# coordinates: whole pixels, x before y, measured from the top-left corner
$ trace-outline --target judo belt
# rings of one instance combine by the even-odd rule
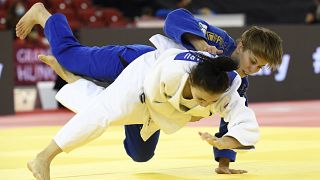
[[[120,54],[119,52],[118,55],[120,61],[124,68],[126,68],[129,64]]]
[[[102,81],[94,79],[90,77],[85,76],[81,76],[81,77],[94,83],[99,86],[106,88],[107,87],[111,84],[112,84],[113,81],[109,80],[104,80]]]
[[[140,94],[139,98],[141,103],[144,104],[145,102],[145,94],[143,93],[141,94]]]
[[[81,76],[81,77],[94,83],[99,86],[106,88],[107,87],[114,82],[113,81],[113,80],[104,79],[102,80],[97,80],[90,77],[85,76]],[[129,64],[120,54],[119,52],[118,56],[120,61],[123,66],[123,68],[126,68]],[[142,98],[143,100],[143,102],[142,102],[141,97],[140,98],[141,103],[143,103],[144,103],[145,102],[145,98]],[[144,94],[143,95],[144,97]]]

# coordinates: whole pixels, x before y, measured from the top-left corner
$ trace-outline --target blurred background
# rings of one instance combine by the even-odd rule
[[[9,115],[18,112],[31,112],[37,110],[54,110],[62,108],[54,99],[57,90],[61,88],[65,83],[47,66],[37,59],[37,54],[50,54],[50,48],[41,28],[36,26],[30,35],[24,40],[16,39],[14,30],[17,22],[34,3],[41,2],[53,13],[62,13],[66,15],[70,26],[82,44],[93,46],[101,46],[111,44],[146,44],[151,45],[148,40],[153,35],[157,33],[163,34],[162,28],[165,17],[171,11],[177,8],[185,8],[189,10],[196,16],[205,20],[209,23],[224,29],[235,39],[249,26],[256,25],[267,27],[278,33],[283,39],[284,50],[283,63],[278,71],[272,72],[268,69],[263,69],[254,76],[250,77],[249,102],[299,101],[320,99],[320,0],[199,0],[70,0],[0,0],[0,115]]]

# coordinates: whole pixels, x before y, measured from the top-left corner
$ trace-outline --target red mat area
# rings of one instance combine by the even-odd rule
[[[68,111],[70,110],[63,109],[59,109],[57,110],[37,110],[30,112],[23,112],[17,113],[14,115],[4,116],[0,116],[0,128],[17,127],[39,126],[60,125],[62,125],[66,123],[74,114],[75,113]]]
[[[307,101],[285,102],[259,103],[251,103],[250,106],[256,113],[258,121],[261,126],[275,126],[298,127],[309,127],[320,126],[320,100],[313,101]],[[0,128],[39,126],[58,125],[62,125],[66,123],[74,114],[73,112],[63,109],[49,111],[39,110],[30,112],[18,113],[16,115],[4,116],[0,116]],[[219,123],[219,119],[220,118],[216,117],[212,119],[204,119],[198,122],[190,123],[190,126],[217,126]]]

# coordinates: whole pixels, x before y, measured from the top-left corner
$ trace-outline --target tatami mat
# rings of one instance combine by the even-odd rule
[[[51,168],[51,173],[52,179],[71,180],[96,180],[111,179],[136,180],[171,179],[175,180],[186,179],[244,179],[248,180],[253,179],[273,179],[271,180],[282,179],[298,180],[305,179],[320,179],[320,128],[287,128],[265,127],[261,128],[262,137],[255,150],[247,152],[239,152],[236,163],[231,164],[232,168],[249,170],[249,174],[237,175],[219,175],[213,172],[218,163],[213,161],[212,148],[198,137],[197,132],[202,131],[215,132],[216,129],[205,127],[187,127],[172,135],[167,135],[162,133],[154,158],[148,162],[144,163],[139,163],[133,162],[126,154],[122,142],[124,136],[123,127],[111,127],[100,138],[68,154],[63,154],[53,161]],[[34,155],[49,143],[51,138],[58,130],[60,126],[52,126],[48,127],[18,128],[1,129],[0,134],[0,180],[18,180],[33,179],[32,174],[26,169],[26,162],[34,157]]]

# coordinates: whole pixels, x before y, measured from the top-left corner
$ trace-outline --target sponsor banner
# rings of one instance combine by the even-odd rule
[[[41,54],[47,55],[52,53],[50,51],[49,46],[48,46],[41,42],[35,42],[29,41],[21,42],[21,40],[16,40],[14,44],[14,57],[15,79],[15,85],[35,85],[39,81],[53,81],[56,79],[56,75],[50,67],[43,63],[38,59],[38,55]]]

